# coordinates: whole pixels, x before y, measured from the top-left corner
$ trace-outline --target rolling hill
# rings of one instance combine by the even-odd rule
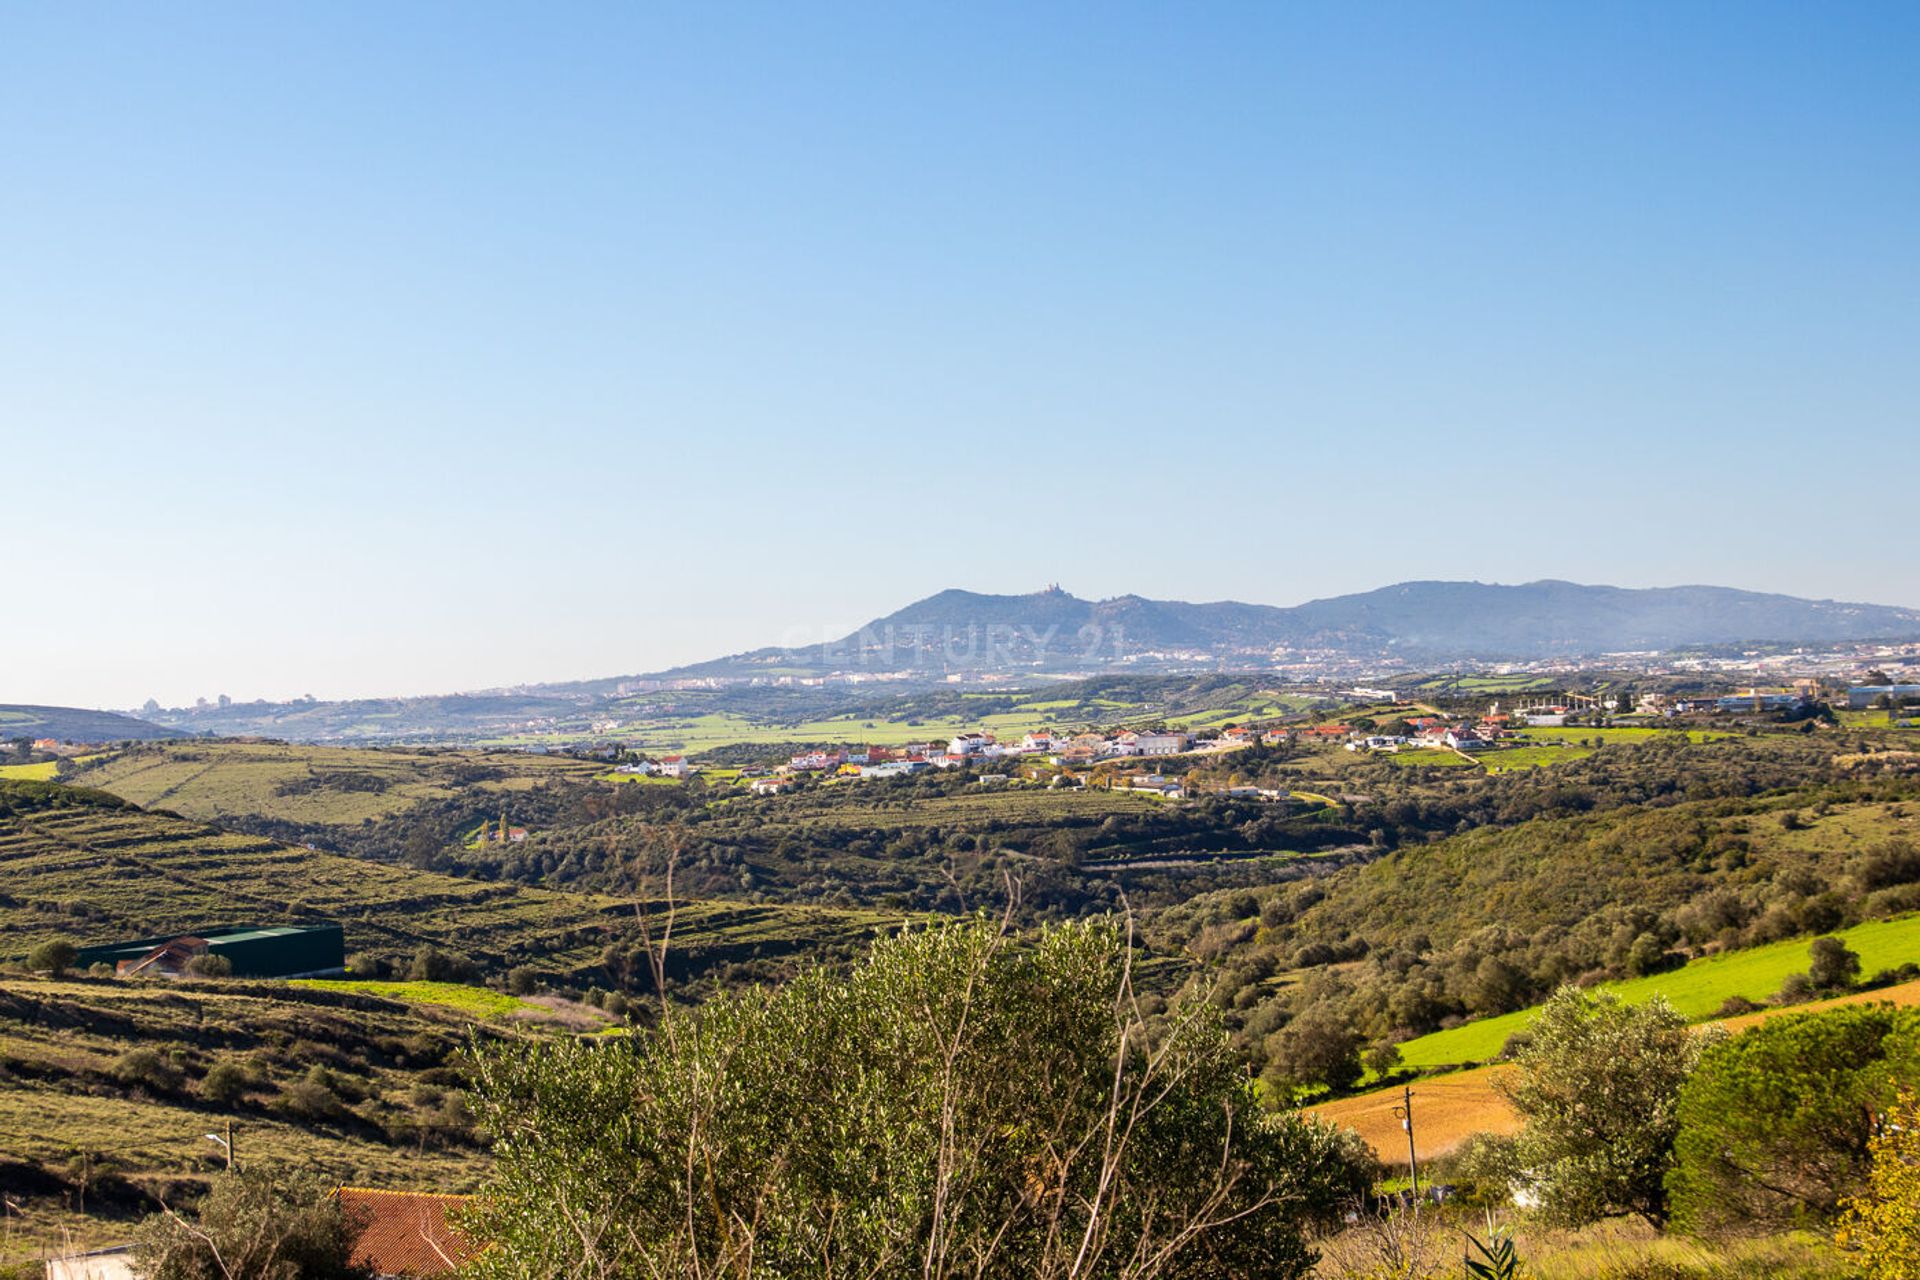
[[[185,731],[114,712],[76,708],[20,704],[0,704],[0,740],[51,738],[65,742],[94,743],[164,739],[186,736]]]

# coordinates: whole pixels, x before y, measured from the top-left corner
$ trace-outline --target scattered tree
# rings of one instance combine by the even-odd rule
[[[1517,1054],[1518,1070],[1499,1085],[1526,1124],[1517,1144],[1518,1166],[1526,1170],[1551,1220],[1578,1225],[1619,1214],[1636,1214],[1657,1228],[1667,1223],[1668,1205],[1664,1184],[1678,1127],[1678,1095],[1707,1037],[1691,1033],[1684,1018],[1660,997],[1639,1006],[1626,1006],[1610,993],[1591,994],[1564,987],[1546,1003],[1532,1027],[1533,1040]]]
[[[1830,936],[1814,939],[1810,946],[1809,980],[1816,989],[1823,991],[1837,991],[1852,986],[1861,972],[1861,957],[1838,939]]]
[[[56,939],[37,945],[27,955],[27,966],[30,970],[47,973],[56,977],[62,976],[77,960],[78,950],[72,943],[63,939]]]
[[[1266,1080],[1271,1087],[1286,1089],[1303,1086],[1323,1085],[1335,1091],[1351,1088],[1363,1074],[1361,1056],[1362,1036],[1329,1004],[1312,1004],[1268,1039]]]

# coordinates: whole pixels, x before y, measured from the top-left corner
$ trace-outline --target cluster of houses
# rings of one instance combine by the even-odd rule
[[[1481,717],[1477,722],[1468,720],[1451,721],[1438,716],[1423,716],[1407,720],[1408,734],[1352,736],[1345,746],[1348,751],[1397,751],[1403,749],[1447,749],[1463,752],[1473,752],[1491,749],[1510,734],[1510,717],[1495,713]],[[1347,726],[1325,726],[1334,729],[1347,729]]]
[[[1082,765],[1128,757],[1168,756],[1240,745],[1253,740],[1250,730],[1231,730],[1221,739],[1198,739],[1185,732],[1127,730],[1070,734],[1041,730],[1025,733],[1017,742],[1000,742],[993,733],[972,731],[958,734],[945,743],[934,742],[916,743],[890,748],[877,746],[811,751],[791,757],[783,773],[828,773],[864,777],[888,777],[934,769],[978,766],[994,760],[1038,757],[1053,765]]]

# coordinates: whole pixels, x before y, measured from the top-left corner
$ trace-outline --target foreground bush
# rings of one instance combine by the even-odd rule
[[[1843,1198],[1859,1188],[1867,1173],[1873,1114],[1891,1100],[1894,1079],[1910,1078],[1920,1041],[1920,1016],[1883,1005],[1846,1007],[1774,1018],[1711,1048],[1681,1092],[1675,1169],[1668,1180],[1676,1222],[1692,1230],[1761,1232],[1831,1222]]]
[[[194,1219],[170,1211],[148,1218],[134,1245],[140,1275],[150,1280],[370,1280],[371,1271],[348,1264],[358,1229],[331,1194],[334,1185],[319,1177],[265,1164],[217,1178]]]
[[[495,1176],[475,1206],[478,1230],[498,1245],[476,1262],[488,1277],[801,1277],[914,1275],[929,1277],[1286,1277],[1304,1275],[1313,1260],[1303,1229],[1363,1188],[1371,1172],[1332,1131],[1307,1121],[1264,1114],[1213,1013],[1203,1004],[1180,1008],[1152,1035],[1131,999],[1125,935],[1107,923],[1050,928],[1032,947],[1014,946],[987,924],[969,922],[882,941],[848,979],[814,973],[779,989],[731,995],[630,1038],[599,1045],[522,1045],[479,1053],[475,1071],[481,1120],[497,1137]]]

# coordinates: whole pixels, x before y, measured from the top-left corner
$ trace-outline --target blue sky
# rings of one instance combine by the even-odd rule
[[[1920,7],[1909,4],[520,5],[0,5],[0,460],[13,519],[0,700],[88,703],[435,691],[643,670],[857,622],[947,586],[1290,603],[1413,577],[1717,584],[1920,605],[1910,496],[1920,374]]]

